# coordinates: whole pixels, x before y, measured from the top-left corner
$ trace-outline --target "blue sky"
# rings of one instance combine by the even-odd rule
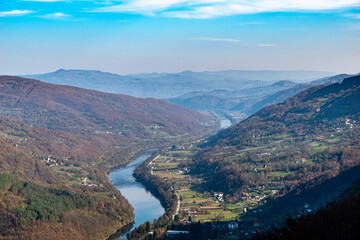
[[[149,72],[177,72],[185,70],[192,70],[196,71],[234,69],[259,70],[263,69],[284,70],[294,70],[303,69],[353,73],[360,72],[360,0],[180,0],[33,0],[0,0],[0,74],[27,74],[49,72],[60,68],[71,69],[94,69],[123,74]]]

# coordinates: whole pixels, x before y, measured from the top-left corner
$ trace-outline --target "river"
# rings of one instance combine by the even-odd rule
[[[141,152],[136,158],[136,159],[124,167],[115,168],[110,172],[109,177],[112,183],[116,188],[120,190],[121,194],[125,197],[134,208],[135,218],[134,223],[121,229],[109,239],[126,238],[126,234],[133,230],[137,227],[143,223],[147,221],[152,221],[158,218],[164,214],[165,210],[161,205],[159,200],[154,197],[150,192],[146,190],[145,186],[141,183],[136,181],[133,175],[134,169],[143,162],[150,157],[156,149],[152,149]],[[220,129],[228,128],[231,124],[230,120],[226,119],[221,119]]]
[[[119,238],[125,238],[126,234],[134,229],[134,228],[147,221],[152,221],[158,218],[163,215],[165,211],[158,200],[148,191],[142,183],[136,181],[132,174],[133,174],[135,168],[151,156],[156,149],[151,149],[141,152],[136,158],[136,159],[124,167],[115,168],[110,172],[109,177],[112,183],[116,188],[120,190],[121,194],[125,197],[134,208],[135,217],[134,224],[129,226],[126,230],[117,234]]]

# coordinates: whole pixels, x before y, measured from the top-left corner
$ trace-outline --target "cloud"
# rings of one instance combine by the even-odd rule
[[[242,26],[249,25],[257,25],[264,24],[264,22],[244,22],[236,24]]]
[[[209,41],[215,41],[230,42],[239,42],[241,41],[237,39],[221,38],[192,38],[189,40],[194,40]]]
[[[360,14],[348,14],[344,16],[352,18],[356,19],[360,19]]]
[[[68,0],[22,0],[22,1],[37,2],[61,2],[70,1]]]
[[[107,12],[130,13],[148,15],[184,18],[195,18],[202,19],[234,15],[267,12],[289,11],[293,12],[298,11],[314,11],[329,10],[350,7],[360,6],[360,0],[278,0],[124,0],[119,3],[114,3],[114,5],[95,9],[93,12]]]
[[[264,43],[256,45],[259,47],[268,47],[268,48],[272,47],[276,47],[276,44],[267,44]]]
[[[62,19],[71,17],[71,15],[60,12],[56,12],[56,13],[47,14],[40,16],[40,17],[48,19]]]
[[[21,16],[29,14],[34,13],[34,11],[28,10],[12,10],[10,11],[4,11],[0,12],[0,17],[8,17],[17,16]]]

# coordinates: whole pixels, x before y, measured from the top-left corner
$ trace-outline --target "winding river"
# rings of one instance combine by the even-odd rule
[[[159,200],[154,197],[150,192],[146,190],[145,186],[141,183],[136,181],[133,175],[134,169],[143,162],[150,157],[156,149],[150,149],[140,153],[134,160],[124,167],[115,168],[109,173],[109,178],[114,186],[119,189],[122,194],[129,202],[134,208],[135,218],[134,223],[127,226],[121,229],[109,239],[121,239],[126,238],[126,234],[128,233],[143,223],[147,221],[152,221],[158,218],[164,214],[165,210],[161,205]],[[228,128],[231,124],[230,120],[226,119],[222,119],[220,129]]]
[[[124,231],[118,233],[116,237],[125,238],[127,233],[128,233],[143,223],[147,221],[152,221],[158,218],[164,214],[165,210],[161,205],[159,200],[154,197],[150,192],[146,190],[145,186],[141,183],[136,181],[133,175],[134,169],[143,162],[151,156],[156,149],[151,149],[141,152],[136,158],[136,159],[124,167],[115,168],[109,173],[109,178],[114,186],[119,189],[121,193],[129,202],[134,208],[135,217],[134,224],[127,227],[125,227]]]

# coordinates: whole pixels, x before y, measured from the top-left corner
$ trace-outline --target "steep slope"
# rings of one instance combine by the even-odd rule
[[[323,85],[330,85],[336,83],[340,83],[346,78],[351,77],[351,75],[345,74],[342,74],[334,76],[320,79],[306,83],[299,84],[288,89],[282,90],[273,94],[271,94],[265,98],[255,104],[248,109],[246,109],[246,113],[251,114],[255,113],[256,112],[266,106],[277,103],[280,103],[302,91],[310,88],[314,86]]]
[[[360,235],[358,228],[359,224],[360,207],[360,178],[352,187],[347,190],[335,201],[330,203],[313,213],[302,215],[298,218],[294,219],[295,218],[288,217],[282,226],[269,232],[262,233],[253,238],[255,240],[277,239],[278,240],[284,239],[288,240],[303,239],[359,239]]]
[[[208,117],[192,110],[179,106],[173,105],[163,101],[152,99],[140,99],[123,95],[109,94],[66,86],[61,86],[44,83],[36,80],[9,76],[0,76],[0,115],[24,122],[33,126],[71,133],[92,134],[104,133],[122,135],[120,138],[129,138],[138,137],[145,138],[154,137],[154,132],[173,135],[179,135],[189,133],[196,135],[205,129],[204,125],[209,125],[214,124]],[[154,127],[158,131],[153,131]]]
[[[302,91],[318,85],[328,85],[339,82],[346,78],[351,77],[351,75],[345,74],[341,74],[339,75],[323,78],[309,82],[297,84],[291,81],[279,81],[266,86],[260,85],[255,87],[238,90],[219,90],[200,92],[191,92],[175,98],[166,99],[167,101],[200,111],[214,111],[222,115],[228,115],[242,120],[244,116],[248,116],[256,112],[266,106],[273,104],[280,103]],[[268,72],[270,78],[271,80],[271,74]],[[304,79],[307,78],[305,74]]]
[[[241,190],[251,187],[263,186],[271,189],[270,183],[283,194],[289,191],[300,183],[304,183],[320,176],[328,176],[323,179],[335,176],[342,171],[358,165],[360,160],[349,156],[360,148],[359,143],[360,129],[358,123],[360,119],[360,76],[345,79],[341,85],[337,83],[326,87],[315,87],[304,91],[280,104],[272,105],[261,110],[242,122],[235,126],[220,132],[206,143],[194,162],[193,172],[202,174],[212,188],[216,190],[239,195]]]
[[[75,137],[68,134],[62,134],[43,129],[35,129],[20,123],[1,117],[0,122],[0,196],[0,238],[11,239],[37,238],[42,239],[102,239],[123,226],[131,222],[133,218],[132,208],[128,203],[108,182],[104,173],[96,172],[89,167],[82,167],[81,172],[77,173],[71,170],[80,169],[78,160],[71,158],[67,159],[61,157],[61,153],[68,156],[77,155],[70,146]],[[94,182],[104,186],[100,188],[91,188],[81,185],[80,174],[84,174]],[[61,169],[56,166],[61,164]]]
[[[173,103],[190,108],[201,111],[215,111],[220,114],[231,111],[240,111],[246,113],[248,109],[255,103],[267,96],[275,93],[282,90],[288,89],[298,84],[290,81],[280,81],[270,84],[270,83],[266,86],[260,86],[238,90],[217,90],[206,92],[191,92],[181,96],[175,98],[167,99],[166,100]]]

